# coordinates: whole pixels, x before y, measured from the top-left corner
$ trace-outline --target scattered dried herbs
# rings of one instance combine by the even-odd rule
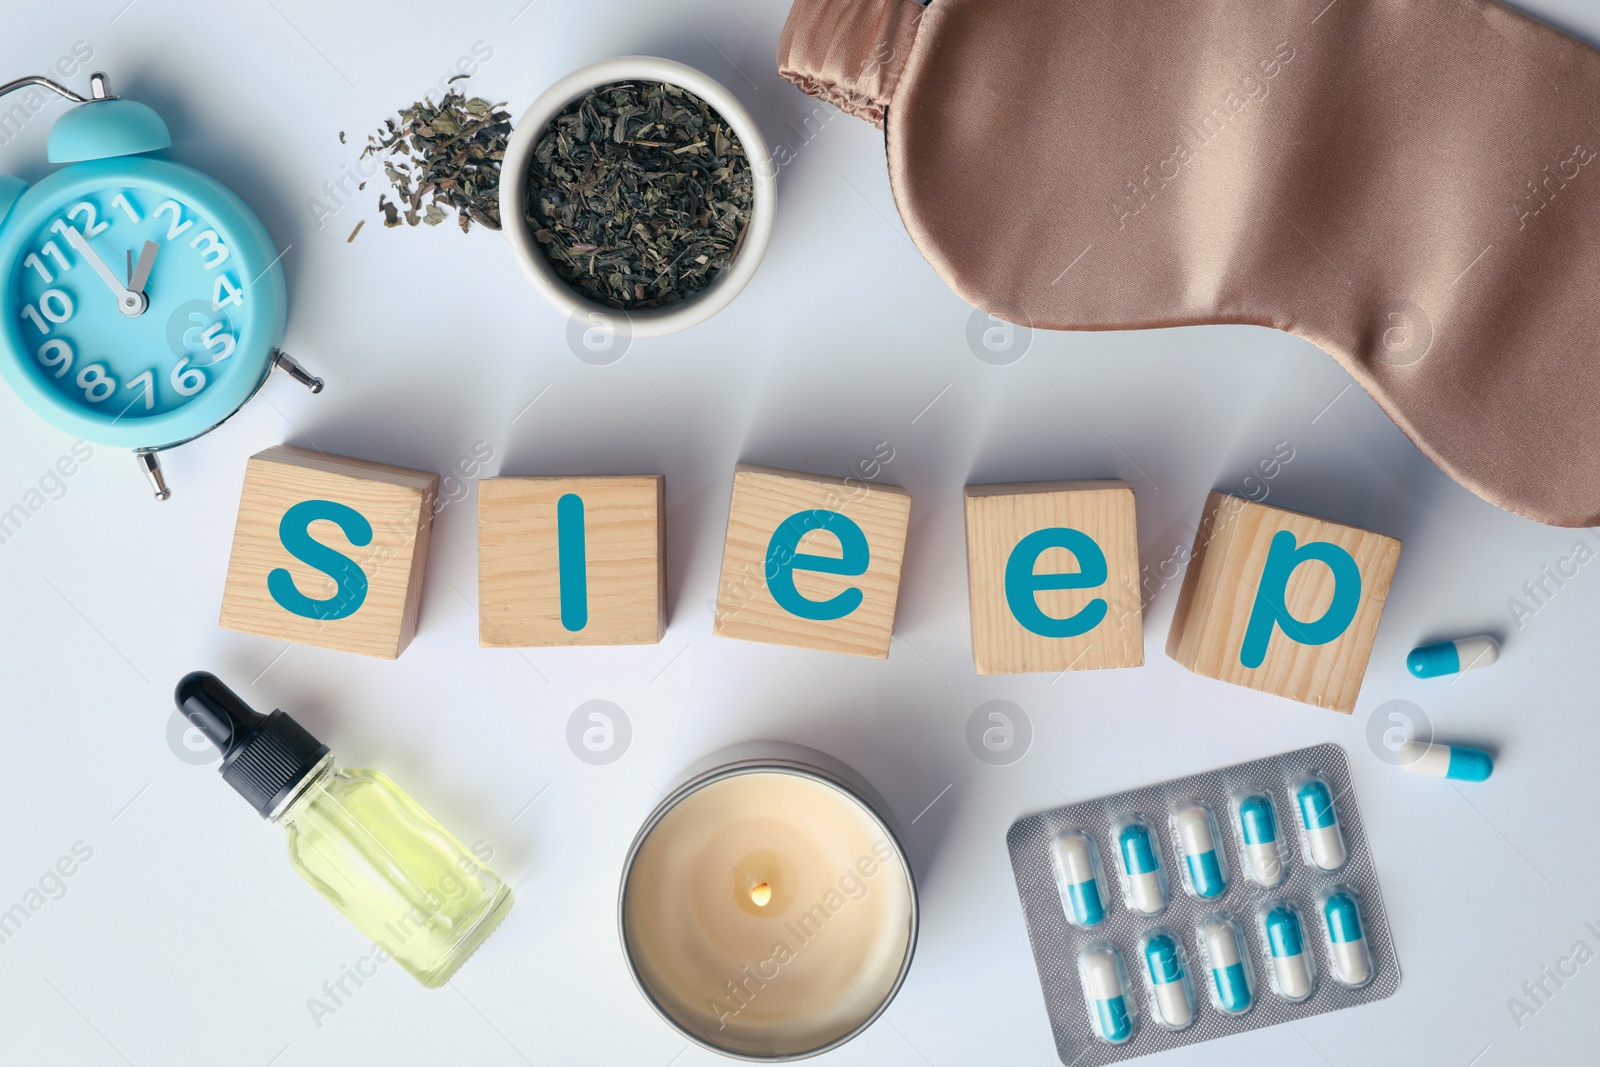
[[[598,87],[557,114],[537,143],[528,175],[527,219],[554,270],[585,298],[625,311],[674,304],[704,289],[735,257],[752,209],[754,185],[748,157],[726,120],[696,95],[671,84],[622,82]]]
[[[454,211],[463,233],[475,222],[495,231],[501,228],[498,197],[500,171],[512,121],[503,104],[493,104],[450,87],[437,105],[428,99],[415,102],[368,139],[361,156],[388,154],[383,167],[399,202],[392,202],[381,193],[378,206],[386,227],[423,224],[436,225],[448,218],[447,208]],[[449,86],[466,75],[449,78]]]

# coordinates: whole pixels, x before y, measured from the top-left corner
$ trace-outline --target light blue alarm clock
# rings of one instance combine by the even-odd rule
[[[278,349],[286,327],[286,290],[279,254],[262,224],[238,196],[207,174],[148,154],[171,146],[164,121],[146,105],[112,97],[105,74],[95,73],[88,99],[46,78],[31,77],[0,85],[0,95],[28,86],[42,86],[80,105],[59,118],[48,136],[48,160],[69,165],[32,185],[0,173],[0,284],[4,285],[4,323],[0,327],[0,375],[31,409],[68,433],[96,443],[133,449],[160,499],[169,495],[156,453],[205,434],[236,412],[261,388],[275,366],[318,393],[323,385]]]

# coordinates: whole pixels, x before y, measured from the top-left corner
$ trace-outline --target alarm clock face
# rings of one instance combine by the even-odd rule
[[[180,442],[208,430],[232,414],[262,383],[283,330],[286,302],[279,258],[260,223],[232,192],[198,171],[163,161],[127,157],[77,164],[42,180],[18,201],[0,234],[0,270],[5,274],[4,375],[30,406],[63,429],[103,444],[150,448]]]

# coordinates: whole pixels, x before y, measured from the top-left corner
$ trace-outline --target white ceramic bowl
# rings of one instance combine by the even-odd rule
[[[645,56],[628,56],[610,59],[575,71],[556,82],[530,106],[513,128],[502,166],[500,204],[503,232],[517,253],[523,272],[538,291],[568,318],[599,313],[593,321],[608,323],[634,337],[656,337],[684,330],[707,320],[723,310],[747,284],[759,266],[771,238],[776,208],[775,170],[765,139],[748,111],[730,91],[704,73],[675,61]],[[598,86],[625,81],[667,82],[695,94],[727,120],[743,147],[750,164],[754,186],[751,216],[736,254],[728,266],[701,292],[669,307],[622,311],[585,299],[560,278],[542,252],[526,219],[527,175],[535,146],[552,119],[566,106]]]

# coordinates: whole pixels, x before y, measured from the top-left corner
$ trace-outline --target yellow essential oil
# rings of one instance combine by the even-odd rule
[[[266,818],[285,827],[292,867],[372,941],[427,987],[442,986],[496,927],[512,905],[512,891],[470,851],[387,777],[373,770],[340,770],[325,747],[281,710],[263,716],[248,707],[213,675],[197,671],[180,681],[175,698],[180,709],[224,754],[221,775]]]

